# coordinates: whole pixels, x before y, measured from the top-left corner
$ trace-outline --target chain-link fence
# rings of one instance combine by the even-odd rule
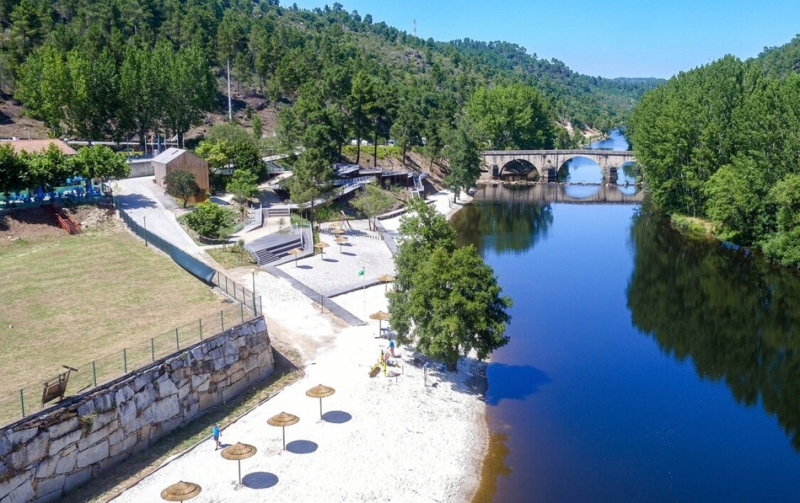
[[[78,394],[146,366],[162,358],[247,321],[259,316],[242,303],[235,303],[218,312],[152,337],[149,341],[145,341],[122,348],[113,353],[102,355],[89,361],[77,362],[77,372],[70,372],[67,384],[65,396]],[[0,398],[0,425],[10,423],[37,411],[43,407],[42,401],[44,382],[38,383],[24,383],[17,393]],[[58,384],[58,375],[54,375],[50,381]]]

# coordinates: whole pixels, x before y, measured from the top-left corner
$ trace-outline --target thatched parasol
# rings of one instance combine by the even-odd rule
[[[241,460],[249,458],[255,455],[257,451],[256,447],[248,444],[243,444],[237,442],[237,443],[226,448],[221,452],[221,456],[225,459],[232,460],[237,460],[238,466],[239,483],[241,486]]]
[[[282,412],[272,417],[267,421],[270,425],[283,428],[283,448],[285,451],[285,427],[293,425],[299,422],[299,417],[288,413]]]
[[[167,501],[183,501],[191,499],[199,495],[202,489],[198,484],[181,481],[164,489],[161,493],[161,498]]]
[[[379,330],[378,335],[380,338],[381,332],[381,323],[383,320],[387,320],[391,318],[390,314],[386,313],[382,311],[377,311],[379,312],[374,313],[369,316],[370,319],[377,320],[379,321]]]
[[[384,274],[378,278],[379,281],[384,283],[385,285],[385,293],[388,292],[388,283],[395,281],[396,277],[386,274]]]
[[[299,255],[303,253],[303,250],[298,248],[296,248],[289,250],[287,253],[295,256],[295,262],[297,268],[297,263],[298,255]]]
[[[320,241],[314,245],[314,247],[320,250],[322,256],[324,256],[324,248],[330,247],[329,246],[326,242],[322,241]]]
[[[320,384],[312,388],[307,391],[306,395],[313,398],[320,398],[320,417],[322,420],[322,398],[324,398],[332,395],[335,393],[335,389]]]
[[[335,235],[340,236],[346,233],[347,232],[338,227],[337,227],[333,229],[331,233]]]
[[[340,253],[342,252],[341,247],[343,243],[347,242],[347,240],[345,237],[341,236],[336,236],[338,237],[334,238],[334,241],[339,244],[340,248]]]

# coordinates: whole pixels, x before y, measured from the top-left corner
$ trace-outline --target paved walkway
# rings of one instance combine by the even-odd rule
[[[182,250],[209,264],[209,258],[203,251],[187,234],[181,226],[177,223],[175,214],[172,210],[179,209],[172,198],[164,194],[163,189],[154,183],[150,177],[117,180],[114,197],[120,208],[125,210],[136,222],[144,227],[149,231],[168,241]]]

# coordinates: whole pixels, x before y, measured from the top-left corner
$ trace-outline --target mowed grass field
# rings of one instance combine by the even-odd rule
[[[226,310],[230,327],[235,323],[239,308],[218,298],[209,288],[176,264],[167,256],[143,244],[114,222],[108,221],[95,230],[71,237],[62,231],[17,238],[9,227],[0,227],[0,394],[0,424],[20,417],[19,388],[25,388],[25,405],[27,413],[39,409],[43,382],[58,375],[64,364],[78,368],[80,373],[71,375],[67,394],[75,394],[93,381],[91,361],[97,361],[98,383],[123,374],[123,348],[127,348],[128,370],[149,363],[151,356],[151,338],[156,337],[156,358],[176,350],[174,327],[182,327],[181,342],[183,347],[199,340],[199,319],[203,319],[206,337],[220,331],[220,310]]]

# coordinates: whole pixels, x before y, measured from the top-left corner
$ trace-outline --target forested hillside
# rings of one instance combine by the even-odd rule
[[[513,44],[469,41],[437,42],[418,38],[355,12],[347,12],[340,3],[311,11],[283,7],[275,0],[0,0],[0,21],[4,34],[0,48],[0,89],[20,100],[27,114],[46,123],[52,135],[70,134],[90,138],[142,137],[150,131],[181,135],[210,110],[223,111],[227,104],[221,92],[226,63],[230,61],[235,90],[259,94],[275,109],[313,101],[329,110],[325,120],[339,133],[334,143],[342,144],[346,138],[386,138],[391,134],[404,134],[411,145],[425,138],[436,154],[473,92],[488,85],[531,85],[546,97],[546,112],[553,121],[607,130],[621,123],[642,93],[656,84],[655,80],[602,79],[575,74],[562,62],[542,60]],[[566,145],[574,141],[562,131],[552,131],[555,143]],[[283,118],[287,134],[294,129],[289,117]],[[307,120],[301,110],[294,119]]]
[[[800,34],[788,43],[778,47],[765,47],[764,49],[755,60],[758,65],[769,75],[779,77],[783,77],[791,73],[800,73]]]

